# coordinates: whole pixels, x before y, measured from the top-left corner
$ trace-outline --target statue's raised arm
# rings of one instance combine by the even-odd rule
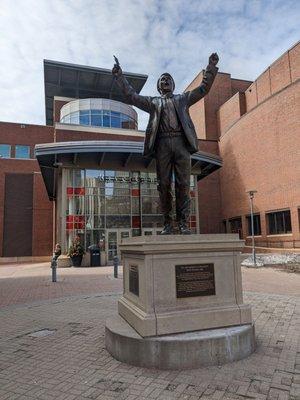
[[[112,69],[112,73],[115,78],[117,83],[121,90],[124,96],[124,101],[128,104],[133,105],[143,110],[143,111],[150,112],[151,98],[147,96],[143,96],[138,94],[135,90],[129,83],[123,74],[122,69],[117,58],[114,55],[115,63]]]
[[[207,94],[208,94],[213,83],[216,75],[218,71],[218,69],[216,66],[219,60],[218,54],[216,53],[212,53],[209,58],[209,62],[204,73],[202,81],[200,85],[194,89],[189,92],[187,92],[188,100],[188,105],[189,107],[196,103],[197,102]]]

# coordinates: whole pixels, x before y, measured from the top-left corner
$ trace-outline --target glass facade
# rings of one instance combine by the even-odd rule
[[[29,159],[30,157],[30,146],[26,145],[16,145],[15,148],[15,158],[20,158]]]
[[[92,109],[90,110],[82,110],[71,113],[61,118],[60,122],[62,123],[83,125],[90,126],[94,126],[111,128],[132,129],[137,129],[137,121],[127,115],[120,112],[109,110],[104,110]]]
[[[79,236],[86,249],[91,245],[98,244],[102,239],[106,242],[108,257],[117,251],[117,245],[121,239],[125,237],[138,236],[142,234],[149,235],[159,233],[163,225],[163,219],[160,209],[156,178],[156,174],[139,172],[79,169],[63,169],[62,205],[63,227],[62,227],[64,250],[66,251],[75,236]],[[191,209],[190,228],[196,233],[196,203],[194,177],[191,177]]]

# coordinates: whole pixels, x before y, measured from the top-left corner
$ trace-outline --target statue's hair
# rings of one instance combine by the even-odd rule
[[[161,93],[160,84],[161,78],[164,76],[169,76],[171,78],[172,84],[172,91],[174,91],[175,87],[175,83],[173,78],[170,73],[166,72],[162,74],[159,78],[157,82],[157,89],[159,93]]]

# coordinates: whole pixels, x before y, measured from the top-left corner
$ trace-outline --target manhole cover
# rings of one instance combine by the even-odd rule
[[[43,337],[51,335],[55,333],[56,331],[57,330],[43,329],[42,330],[36,331],[29,334],[28,336],[33,337]]]

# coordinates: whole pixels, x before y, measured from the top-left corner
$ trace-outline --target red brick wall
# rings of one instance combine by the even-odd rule
[[[8,144],[12,145],[12,157],[16,156],[15,155],[14,148],[15,145],[29,145],[30,147],[31,158],[35,157],[34,156],[34,148],[35,144],[53,142],[53,127],[50,127],[37,125],[21,124],[4,122],[0,122],[0,144]]]
[[[235,79],[231,79],[230,74],[222,73],[218,73],[210,91],[204,98],[190,108],[189,112],[196,128],[197,138],[202,139],[217,140],[220,134],[217,114],[219,109],[226,101],[232,97],[232,95],[238,91],[243,91],[247,89],[252,82]],[[191,90],[200,85],[202,80],[203,75],[201,71],[185,91]]]
[[[220,142],[220,152],[224,165],[220,172],[222,207],[222,218],[226,219],[237,216],[249,214],[249,200],[245,190],[255,189],[259,192],[255,196],[255,211],[261,212],[262,232],[264,239],[267,235],[264,215],[267,211],[289,208],[291,210],[293,235],[292,239],[300,240],[298,213],[298,207],[300,207],[300,162],[299,158],[300,138],[300,122],[299,118],[300,104],[300,82],[298,81],[259,104],[256,108],[246,114],[222,135]],[[286,85],[286,78],[283,76],[282,85]],[[282,240],[291,240],[292,237],[283,237]]]
[[[55,131],[56,141],[59,142],[73,141],[88,140],[120,140],[127,141],[125,140],[136,141],[143,141],[144,139],[143,137],[133,136],[135,135],[130,136],[130,139],[125,135],[110,134],[102,132],[81,131],[63,130],[65,129],[56,128]]]
[[[71,101],[72,100],[57,100],[55,99],[53,103],[53,119],[54,123],[56,122],[60,122],[60,111],[63,106],[64,105]]]
[[[221,232],[221,202],[220,193],[219,170],[198,182],[199,219],[200,233],[217,233]],[[218,141],[206,140],[198,140],[199,150],[212,154],[219,155]]]
[[[38,162],[34,159],[29,160],[12,158],[10,159],[0,159],[0,256],[2,256],[3,244],[3,225],[5,178],[5,173],[34,173],[33,202],[33,255],[43,255],[51,253],[52,245],[52,220],[51,213],[52,205],[47,196],[44,184],[41,177]],[[12,145],[12,157],[15,157],[14,147],[16,144],[23,145],[29,145],[31,149],[31,156],[33,159],[34,153],[34,148],[35,144],[53,142],[53,127],[49,127],[34,125],[0,122],[0,142]],[[44,228],[49,225],[50,220],[49,232]]]
[[[239,119],[242,114],[241,109],[242,102],[241,98],[244,97],[244,93],[238,92],[219,108],[218,114],[219,126],[220,132],[224,132],[234,123]]]
[[[34,173],[33,202],[33,256],[51,254],[52,245],[52,219],[51,213],[52,205],[47,196],[45,187],[41,177],[38,163],[34,160],[28,160],[0,159],[0,258],[3,254],[3,225],[4,207],[5,185],[5,173]],[[46,228],[49,225],[49,232]],[[51,222],[50,226],[49,221]]]
[[[33,256],[41,256],[49,254],[49,257],[52,253],[53,223],[52,212],[53,202],[49,201],[42,176],[40,172],[34,172],[33,195]]]

